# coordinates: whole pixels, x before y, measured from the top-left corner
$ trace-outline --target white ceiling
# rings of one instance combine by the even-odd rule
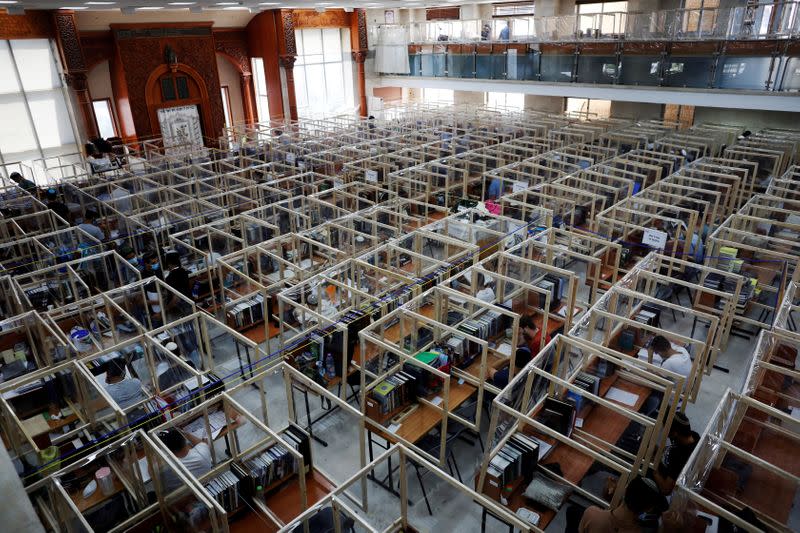
[[[120,0],[116,1],[88,0],[0,0],[0,7],[6,7],[11,12],[22,9],[65,9],[106,11],[113,10],[128,13],[154,11],[222,10],[259,12],[266,9],[315,8],[414,8],[429,5],[439,5],[459,2],[444,0],[413,0],[409,3],[398,0],[233,0],[161,0]]]

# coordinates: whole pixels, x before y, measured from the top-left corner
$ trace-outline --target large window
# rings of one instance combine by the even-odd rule
[[[612,2],[602,2],[580,3],[576,4],[575,11],[578,16],[578,29],[583,32],[590,32],[598,30],[603,34],[620,34],[625,32],[626,14],[628,10],[628,1],[614,1]]]
[[[684,5],[683,22],[683,30],[686,32],[694,32],[698,31],[707,32],[713,30],[716,21],[717,13],[717,8],[719,8],[719,0],[685,0]]]
[[[330,28],[326,29],[296,29],[297,59],[294,70],[296,98],[299,117],[314,118],[345,113],[353,113],[354,109],[353,70],[350,55],[350,38],[349,29]]]
[[[118,135],[110,99],[105,98],[94,100],[92,102],[99,134],[101,138],[117,137]]]
[[[51,42],[43,39],[0,41],[0,119],[0,162],[29,161],[78,151],[75,134],[74,120],[68,107],[67,99]]]
[[[509,93],[487,92],[485,98],[486,107],[495,108],[501,111],[522,111],[524,107],[525,94],[521,93]]]
[[[254,83],[254,88],[256,95],[256,102],[258,117],[260,121],[269,121],[269,105],[263,59],[259,57],[254,57],[251,61]]]
[[[423,102],[428,103],[447,104],[452,105],[454,101],[454,91],[449,89],[423,88],[422,91],[422,98]]]
[[[593,119],[600,118],[610,118],[611,100],[604,100],[580,98],[567,98],[566,112],[585,118]]]
[[[528,1],[524,1],[522,2],[516,2],[496,3],[492,5],[492,13],[493,17],[503,17],[501,18],[517,16],[534,16],[534,2]]]

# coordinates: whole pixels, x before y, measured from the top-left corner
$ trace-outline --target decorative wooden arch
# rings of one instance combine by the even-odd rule
[[[148,78],[145,88],[145,94],[151,131],[160,134],[160,124],[158,118],[158,110],[162,108],[176,107],[190,105],[198,105],[202,128],[204,137],[214,137],[209,134],[213,126],[210,101],[207,87],[201,76],[196,70],[189,66],[181,63],[171,65],[163,64],[152,71]],[[159,81],[166,74],[184,74],[189,82],[189,98],[164,101],[161,97],[161,87]]]

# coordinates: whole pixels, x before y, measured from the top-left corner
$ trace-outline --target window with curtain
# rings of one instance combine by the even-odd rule
[[[312,118],[355,112],[352,62],[350,56],[350,34],[347,28],[309,28],[296,30],[297,59],[294,67],[295,89],[299,117]]]
[[[77,152],[74,119],[68,107],[66,90],[63,85],[52,43],[47,39],[2,40],[0,43],[0,98],[0,161],[5,164],[18,161],[27,162],[42,158]]]
[[[522,111],[524,108],[524,93],[510,93],[488,92],[485,95],[485,103],[487,107],[496,108],[502,111]]]
[[[628,10],[628,1],[614,1],[612,2],[600,2],[580,3],[576,4],[575,12],[578,17],[578,29],[583,32],[598,30],[603,34],[611,34],[624,33],[626,20],[624,15]]]
[[[251,58],[251,64],[253,75],[256,104],[259,121],[269,121],[269,105],[263,59],[259,57]]]

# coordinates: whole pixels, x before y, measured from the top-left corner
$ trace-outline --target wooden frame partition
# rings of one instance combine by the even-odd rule
[[[781,451],[795,448],[799,439],[792,417],[783,412],[728,389],[717,408],[677,481],[670,507],[677,528],[690,528],[699,522],[698,511],[724,518],[747,532],[779,531],[791,532],[788,516],[791,509],[791,498],[800,484],[800,480],[792,467],[792,455]],[[748,506],[763,525],[759,527],[740,517],[738,512]],[[751,472],[751,478],[742,479],[738,473],[743,466]],[[754,477],[764,482],[749,482]]]
[[[494,494],[495,499],[502,497],[511,512],[522,506],[531,507],[540,515],[539,527],[546,528],[555,515],[554,511],[531,503],[522,497],[525,477],[499,482],[489,474],[492,460],[517,433],[537,442],[539,449],[537,475],[570,485],[572,491],[596,505],[613,508],[620,502],[629,478],[645,471],[655,459],[656,443],[672,421],[676,402],[665,401],[676,396],[676,387],[682,386],[681,378],[646,364],[636,365],[599,346],[558,335],[521,371],[494,400],[487,447],[477,482],[479,492]],[[549,397],[563,400],[569,397],[580,399],[581,403],[576,409],[576,418],[581,418],[582,423],[565,433],[550,427],[540,416]],[[579,483],[596,461],[620,478],[609,502],[581,487]],[[641,428],[642,439],[639,446],[630,451],[617,447],[617,439],[631,423]],[[666,397],[657,410],[657,418],[651,418],[636,412],[652,391],[659,391]],[[577,376],[582,373],[596,375],[598,382],[597,393],[576,385]],[[635,399],[632,406],[613,399],[617,390],[623,390]],[[545,466],[544,460],[561,465],[560,473]],[[613,373],[606,376],[597,373],[603,368],[613,368]]]

